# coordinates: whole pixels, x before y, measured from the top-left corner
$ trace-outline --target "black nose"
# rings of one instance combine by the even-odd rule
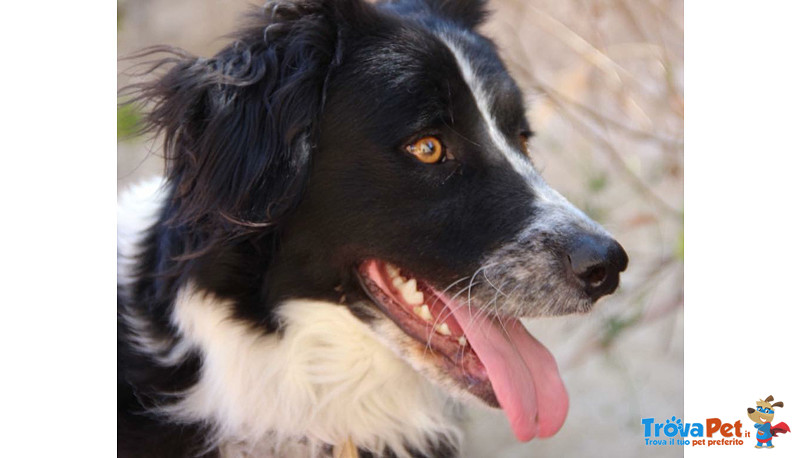
[[[619,274],[626,269],[628,262],[628,256],[620,244],[614,240],[606,236],[590,234],[583,234],[574,237],[567,250],[568,264],[572,274],[576,278],[586,293],[592,300],[596,300],[605,295],[613,292],[619,284]]]

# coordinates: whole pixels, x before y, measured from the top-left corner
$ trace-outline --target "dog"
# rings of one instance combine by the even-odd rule
[[[499,58],[494,44],[475,30],[487,16],[484,0],[406,0],[371,3],[361,0],[272,2],[252,13],[230,44],[212,58],[199,58],[169,47],[153,48],[140,55],[153,57],[153,77],[128,91],[147,112],[144,130],[164,139],[165,176],[133,187],[120,197],[118,215],[118,452],[120,456],[175,457],[350,456],[371,457],[448,457],[460,454],[459,405],[472,401],[503,409],[518,440],[553,436],[565,421],[569,400],[553,356],[523,326],[519,319],[588,312],[600,297],[614,292],[629,260],[623,248],[607,232],[547,185],[533,166],[526,146],[532,134],[521,92]]]
[[[755,423],[754,425],[757,431],[757,442],[754,448],[774,448],[772,442],[773,438],[778,436],[778,434],[784,434],[790,431],[789,427],[784,421],[773,426],[771,423],[774,418],[775,413],[774,408],[779,407],[783,407],[784,403],[780,401],[775,402],[773,396],[771,395],[764,399],[756,402],[756,408],[747,408],[748,418]]]

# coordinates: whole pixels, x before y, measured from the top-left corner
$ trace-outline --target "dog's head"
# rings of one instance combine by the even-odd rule
[[[749,418],[756,423],[761,424],[769,423],[773,420],[775,411],[774,410],[775,407],[783,407],[783,402],[774,402],[774,398],[770,395],[766,399],[757,401],[756,404],[756,408],[748,408],[747,410]]]
[[[430,378],[455,392],[470,393],[489,404],[504,408],[519,439],[553,435],[565,421],[568,400],[552,355],[521,326],[519,318],[588,311],[597,299],[614,291],[628,260],[623,248],[606,232],[547,185],[533,167],[526,145],[531,134],[521,93],[489,41],[474,30],[484,17],[483,0],[409,0],[372,5],[361,0],[305,1],[269,3],[231,45],[209,60],[178,54],[167,60],[174,66],[141,94],[154,103],[148,122],[165,133],[169,177],[173,185],[172,222],[197,234],[197,257],[210,252],[213,246],[237,244],[239,252],[264,253],[265,273],[258,288],[266,316],[275,313],[274,305],[291,298],[321,298],[340,303],[372,327],[378,338]]]

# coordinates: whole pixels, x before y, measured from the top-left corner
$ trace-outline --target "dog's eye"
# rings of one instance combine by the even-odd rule
[[[444,148],[442,144],[438,138],[431,136],[426,136],[415,141],[405,147],[406,151],[414,156],[423,163],[432,164],[442,162],[446,159]]]

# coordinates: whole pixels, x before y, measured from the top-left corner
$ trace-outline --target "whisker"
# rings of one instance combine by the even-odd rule
[[[451,283],[441,294],[444,296],[446,292],[455,287],[469,277],[469,284],[455,293],[451,298],[451,304],[447,304],[434,318],[426,339],[425,352],[432,350],[431,342],[437,327],[448,319],[460,308],[466,306],[470,313],[470,320],[463,329],[464,334],[474,326],[482,326],[491,325],[492,315],[500,318],[500,307],[498,307],[498,299],[503,295],[505,304],[519,285],[509,293],[503,292],[506,282],[499,287],[492,282],[487,273],[489,269],[499,264],[495,262],[479,266],[470,277],[465,276]],[[473,314],[472,300],[473,296],[472,289],[483,281],[478,279],[481,273],[487,284],[496,291],[492,300],[480,305]],[[444,302],[442,298],[437,296],[436,300],[432,302],[431,306]],[[466,302],[459,302],[458,298],[466,292],[467,297]],[[498,320],[503,328],[505,335],[510,336],[502,320]],[[463,350],[459,350],[460,351],[463,357]]]
[[[430,347],[430,343],[434,333],[436,332],[435,329],[440,322],[439,320],[445,310],[449,310],[449,313],[442,319],[442,323],[453,314],[451,307],[445,307],[440,311],[434,319],[432,327],[428,334],[426,345],[426,351]],[[453,297],[454,302],[458,296],[469,288],[469,286],[464,288],[457,293]],[[464,277],[465,280],[468,277]]]
[[[436,320],[434,320],[434,327],[429,331],[427,336],[425,349],[423,354],[427,354],[428,350],[432,351],[431,344],[431,340],[433,336],[433,332],[435,332],[435,328]],[[442,295],[455,286],[459,283],[469,278],[469,276],[466,276],[456,280],[449,285],[442,291]],[[431,307],[438,303],[443,301],[437,296],[436,300],[432,302],[429,306]]]
[[[505,296],[505,293],[502,292],[502,287],[500,288],[496,287],[493,282],[489,279],[487,275],[486,270],[484,270],[483,273],[483,275],[489,285],[491,286],[497,291]]]

